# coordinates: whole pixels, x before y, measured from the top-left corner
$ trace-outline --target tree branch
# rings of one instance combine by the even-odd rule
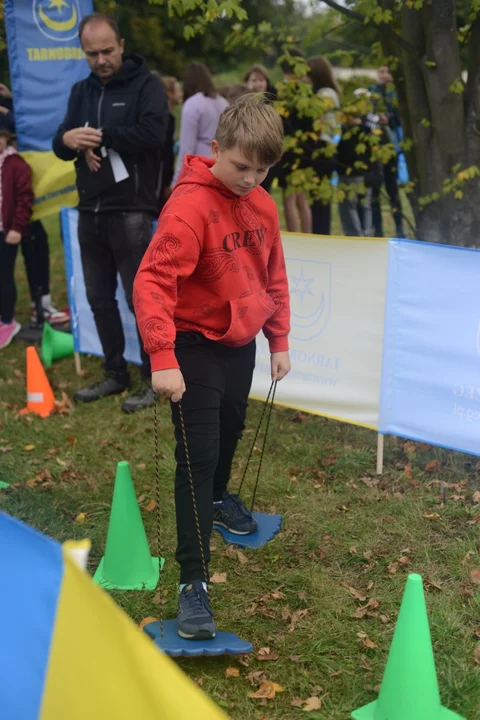
[[[358,12],[352,10],[346,7],[341,5],[333,0],[322,0],[326,5],[344,15],[350,19],[357,20],[363,23],[365,20],[365,16]]]

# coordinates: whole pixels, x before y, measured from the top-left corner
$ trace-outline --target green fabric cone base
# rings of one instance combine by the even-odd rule
[[[55,360],[73,356],[74,352],[74,341],[73,334],[55,330],[48,323],[44,323],[41,348],[41,357],[43,362],[46,367],[50,367]]]
[[[10,485],[9,483],[2,481],[0,481],[0,489],[6,489],[11,486]]]
[[[352,712],[353,720],[451,720],[461,717],[441,706],[440,697],[430,633],[422,579],[419,574],[409,574],[383,677],[378,700]]]
[[[104,589],[109,590],[154,590],[158,583],[160,570],[161,571],[165,564],[165,559],[152,557],[151,559],[153,572],[150,578],[148,578],[143,582],[135,585],[127,584],[114,584],[104,579],[103,572],[104,558],[103,556],[95,573],[93,580]]]

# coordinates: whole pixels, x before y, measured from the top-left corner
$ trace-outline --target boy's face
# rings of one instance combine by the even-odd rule
[[[227,150],[221,150],[217,141],[213,139],[212,144],[212,153],[215,163],[211,170],[215,177],[227,187],[230,191],[239,196],[245,196],[262,182],[268,173],[269,167],[261,164],[257,157],[249,161],[238,147],[234,147]]]
[[[5,134],[1,133],[0,136],[0,152],[2,152],[7,148],[9,136]]]

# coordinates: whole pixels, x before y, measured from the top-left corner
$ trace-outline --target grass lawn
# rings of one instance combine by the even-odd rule
[[[474,651],[480,642],[480,587],[472,570],[480,568],[478,508],[473,508],[473,493],[480,487],[480,465],[475,458],[387,437],[384,476],[374,478],[376,437],[373,432],[276,407],[258,497],[258,510],[282,512],[284,524],[281,534],[262,550],[237,556],[216,534],[212,540],[212,571],[226,573],[226,582],[212,585],[211,594],[219,628],[233,631],[254,644],[256,653],[241,661],[234,658],[183,660],[178,663],[233,718],[283,720],[302,716],[301,700],[317,696],[322,708],[306,714],[310,718],[347,720],[352,710],[376,698],[407,574],[416,571],[424,577],[431,629],[443,704],[471,720],[480,720],[480,650],[475,661]],[[120,411],[121,398],[108,399],[44,420],[29,416],[18,419],[17,412],[25,403],[24,345],[17,341],[0,355],[0,479],[14,484],[9,490],[0,490],[0,508],[61,541],[88,536],[93,541],[89,568],[93,572],[104,550],[116,463],[126,459],[130,464],[153,549],[155,512],[146,510],[154,496],[152,413],[124,416]],[[163,581],[166,617],[175,616],[177,571],[174,559],[173,446],[167,403],[160,407],[162,551],[167,560]],[[100,376],[99,360],[84,358],[85,377],[76,377],[71,359],[58,362],[47,372],[57,398]],[[136,622],[159,613],[154,592],[114,593],[115,599]],[[63,262],[56,220],[47,222],[51,237],[54,300],[61,306],[66,304]],[[250,406],[248,428],[236,461],[233,485],[238,478],[262,406],[255,401]],[[271,700],[256,700],[248,697],[265,678],[285,688]],[[27,300],[22,259],[17,264],[19,289],[18,318],[26,321]],[[446,482],[446,505],[440,503],[439,480]],[[270,648],[270,660],[257,659],[260,648]],[[238,668],[240,676],[227,678],[228,667]],[[358,601],[344,584],[356,590],[366,600]],[[74,520],[81,511],[87,517],[82,525]],[[253,483],[253,475],[244,496],[248,499]],[[370,601],[370,612],[358,610]],[[335,212],[334,233],[339,231]]]

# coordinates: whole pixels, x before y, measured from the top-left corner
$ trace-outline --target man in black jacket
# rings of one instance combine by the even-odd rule
[[[125,338],[116,300],[117,276],[119,272],[129,307],[133,311],[132,293],[135,274],[152,235],[152,220],[158,208],[157,187],[168,114],[167,100],[162,84],[151,73],[140,55],[123,56],[124,43],[115,19],[99,12],[82,19],[79,30],[80,40],[91,71],[90,76],[72,87],[66,115],[53,140],[53,150],[58,157],[67,161],[75,160],[79,198],[79,240],[87,297],[92,310],[103,350],[105,375],[102,381],[76,392],[75,401],[89,402],[105,396],[121,393],[130,387],[130,379],[124,357]],[[140,389],[123,403],[122,409],[128,413],[152,405],[154,400],[150,382],[151,373],[149,360],[139,335],[142,363]]]

